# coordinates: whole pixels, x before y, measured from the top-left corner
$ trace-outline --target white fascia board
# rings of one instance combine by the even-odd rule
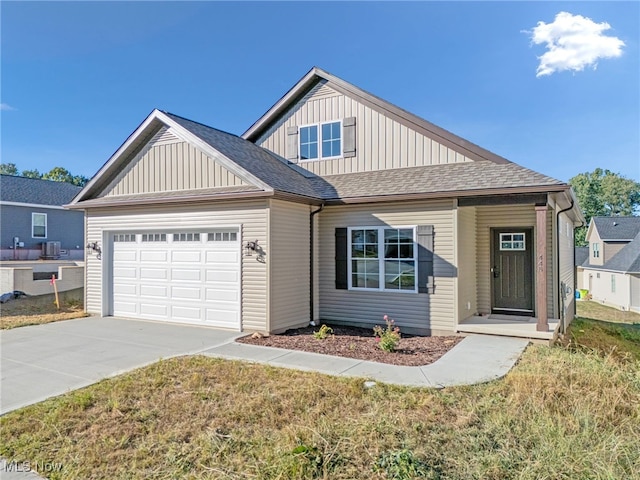
[[[273,191],[273,188],[246,170],[218,151],[213,147],[179,124],[162,112],[158,112],[159,120],[171,127],[171,132],[181,139],[193,145],[204,153],[218,162],[226,169],[235,175],[261,189],[267,191]]]
[[[35,204],[19,202],[4,201],[0,201],[0,205],[5,206],[13,206],[26,207],[42,209],[68,210],[62,206],[51,205],[39,204]]]
[[[83,200],[85,196],[105,173],[119,160],[122,155],[156,119],[161,121],[158,117],[160,110],[154,109],[149,115],[131,135],[127,139],[100,169],[68,205],[74,205]]]

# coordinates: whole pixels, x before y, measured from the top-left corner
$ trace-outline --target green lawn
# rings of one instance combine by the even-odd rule
[[[576,303],[577,315],[580,317],[612,322],[633,323],[640,323],[640,314],[629,311],[622,311],[615,308],[609,307],[595,301],[579,301]]]
[[[504,379],[483,385],[435,390],[378,385],[367,390],[361,381],[196,356],[167,360],[1,417],[0,455],[15,461],[62,463],[63,470],[50,478],[85,479],[246,478],[269,479],[310,478],[343,479],[590,479],[640,479],[640,361],[607,353],[608,345],[580,349],[531,345],[517,365]],[[599,323],[586,320],[571,325],[585,333],[599,329]],[[620,351],[638,342],[633,333],[615,345]]]

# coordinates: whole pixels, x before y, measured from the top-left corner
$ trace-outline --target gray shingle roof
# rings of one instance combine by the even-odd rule
[[[80,191],[81,187],[76,186],[69,183],[7,175],[0,175],[0,200],[8,202],[13,202],[42,205],[62,206],[69,203]]]
[[[470,162],[425,166],[326,176],[310,180],[324,199],[343,199],[359,197],[389,195],[435,193],[449,193],[467,191],[548,186],[552,187],[565,186],[563,182],[541,174],[512,163],[498,164],[487,161]]]
[[[313,186],[302,173],[288,165],[288,161],[265,149],[251,142],[240,137],[178,116],[164,111],[164,113],[192,133],[240,166],[277,191],[290,193],[315,198],[319,197]]]
[[[603,241],[623,241],[621,240],[632,241],[640,231],[640,217],[593,217],[592,219],[594,222],[600,236]]]
[[[587,266],[589,261],[589,247],[575,247],[575,266]]]
[[[640,273],[640,233],[638,233],[635,238],[610,259],[610,260],[603,265],[602,269],[624,272],[635,273]]]

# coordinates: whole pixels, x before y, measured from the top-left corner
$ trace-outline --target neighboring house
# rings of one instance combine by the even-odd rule
[[[485,332],[495,334],[504,315],[529,329],[525,336],[549,337],[560,319],[574,317],[573,227],[584,222],[569,185],[504,159],[315,67],[240,137],[155,109],[97,173],[68,207],[86,210],[87,240],[100,246],[101,259],[89,254],[87,261],[86,309],[91,313],[210,325],[234,329],[276,332],[307,325],[311,321],[369,325],[382,322],[382,315],[389,314],[405,332],[440,333],[471,330],[467,322],[480,319]]]
[[[71,201],[80,191],[80,187],[67,183],[9,175],[0,175],[0,236],[2,260],[32,260],[44,257],[80,260],[84,259],[84,216],[82,212],[66,210],[63,206]]]
[[[578,273],[582,278],[578,280],[580,287],[588,290],[593,300],[625,310],[632,310],[640,312],[640,217],[593,217],[587,230],[586,239],[589,244],[589,252],[587,260],[579,264]]]

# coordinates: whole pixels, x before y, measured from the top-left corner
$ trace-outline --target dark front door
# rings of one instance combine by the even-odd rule
[[[532,228],[511,228],[507,229],[492,229],[491,277],[492,281],[492,311],[496,313],[523,315],[533,315],[533,251],[531,242],[532,234]]]

